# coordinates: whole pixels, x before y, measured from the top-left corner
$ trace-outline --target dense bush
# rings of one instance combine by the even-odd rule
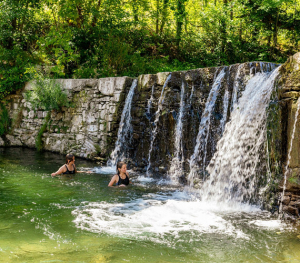
[[[8,94],[20,89],[29,78],[26,69],[35,66],[50,69],[49,78],[95,78],[127,75],[133,77],[143,74],[224,65],[252,61],[263,61],[282,62],[299,50],[300,38],[300,0],[259,0],[255,1],[243,0],[218,1],[214,0],[152,0],[148,1],[92,0],[73,1],[67,0],[38,1],[22,0],[2,0],[0,4],[0,100]]]
[[[16,91],[21,88],[23,88],[25,82],[29,80],[29,76],[26,72],[26,66],[27,68],[30,60],[27,53],[17,48],[10,50],[0,47],[0,101],[6,96],[11,93]]]

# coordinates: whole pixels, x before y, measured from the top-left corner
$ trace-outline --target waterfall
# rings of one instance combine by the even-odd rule
[[[132,100],[134,93],[135,88],[136,88],[138,82],[136,78],[132,84],[128,94],[126,98],[124,107],[122,112],[121,119],[119,126],[118,134],[116,143],[115,144],[115,148],[111,154],[111,160],[109,161],[109,165],[112,166],[116,165],[118,161],[122,159],[123,158],[125,158],[128,150],[128,145],[130,144],[131,140],[132,131],[131,120],[131,112]]]
[[[287,174],[288,174],[291,157],[291,153],[293,144],[294,136],[295,136],[296,126],[298,118],[300,106],[300,99],[298,99],[297,102],[297,108],[295,116],[295,120],[294,122],[292,134],[290,142],[290,145],[288,153],[288,158],[287,163],[285,167],[284,178],[283,189],[280,203],[279,212],[280,213],[282,213],[282,208],[283,204],[282,204],[285,193],[286,188]]]
[[[157,110],[155,114],[154,127],[154,129],[152,133],[151,139],[148,156],[148,164],[146,172],[147,176],[149,176],[149,170],[151,166],[151,154],[153,149],[153,145],[156,138],[157,133],[158,123],[160,116],[164,99],[164,90],[168,83],[171,78],[171,74],[169,74],[163,86],[162,91],[160,97],[158,101],[158,106]]]
[[[258,184],[261,172],[266,165],[265,161],[262,157],[265,153],[266,123],[266,108],[269,102],[274,83],[279,71],[277,67],[272,73],[257,73],[254,77],[249,80],[243,93],[232,113],[230,122],[226,124],[223,136],[219,141],[217,145],[217,149],[207,168],[210,176],[204,183],[201,190],[202,200],[225,201],[249,202],[256,198],[256,194],[259,189]]]
[[[214,76],[214,82],[210,91],[207,101],[205,105],[205,109],[202,115],[198,133],[195,147],[194,152],[190,159],[190,172],[188,176],[188,180],[190,183],[190,185],[193,185],[193,180],[196,175],[199,168],[198,162],[202,160],[202,165],[204,168],[205,164],[208,138],[210,131],[211,120],[211,116],[215,107],[215,103],[221,87],[222,81],[225,75],[225,68],[223,68],[216,78]]]
[[[177,120],[175,134],[175,144],[174,142],[175,150],[174,157],[172,158],[171,165],[169,170],[169,174],[171,179],[176,182],[181,175],[182,177],[183,171],[183,148],[182,143],[183,123],[182,121],[183,117],[185,104],[184,101],[185,90],[184,87],[184,83],[183,81],[181,87],[180,106],[179,115]]]

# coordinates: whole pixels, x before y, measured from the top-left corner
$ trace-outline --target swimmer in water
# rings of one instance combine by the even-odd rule
[[[66,164],[65,164],[59,168],[60,169],[56,172],[51,174],[51,176],[54,176],[63,174],[63,175],[79,173],[83,173],[85,171],[77,171],[75,165],[75,156],[72,154],[67,154],[66,157]],[[89,171],[85,173],[92,173]]]
[[[113,186],[115,183],[116,185],[117,186],[126,186],[130,184],[128,173],[126,169],[127,169],[127,165],[123,162],[118,162],[117,165],[117,170],[116,168],[117,173],[112,178],[108,186]]]

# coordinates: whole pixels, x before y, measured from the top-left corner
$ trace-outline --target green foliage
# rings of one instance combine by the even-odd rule
[[[39,131],[37,137],[35,141],[36,148],[39,152],[40,151],[43,149],[43,145],[42,138],[43,134],[47,129],[48,124],[50,119],[51,114],[52,113],[48,112],[46,117],[45,120],[44,124],[42,125],[40,130]]]
[[[13,50],[6,49],[0,46],[0,100],[2,100],[5,96],[18,90],[19,89],[23,88],[25,82],[29,80],[29,75],[24,72],[26,72],[26,68],[28,64],[30,59],[28,57],[27,53],[15,47]]]
[[[255,1],[245,0],[225,0],[221,1],[211,0],[131,0],[127,1],[113,0],[58,0],[40,0],[36,1],[22,0],[2,0],[0,4],[0,99],[24,86],[24,83],[30,79],[30,75],[26,73],[26,69],[37,65],[48,70],[51,78],[95,78],[126,75],[135,77],[140,74],[153,73],[223,65],[260,60],[277,62],[281,63],[299,50],[300,40],[300,0],[259,0]]]
[[[66,93],[62,91],[60,83],[55,80],[51,79],[46,79],[37,73],[35,75],[35,80],[32,84],[33,86],[32,90],[25,93],[25,97],[32,105],[36,109],[42,109],[47,111],[56,110],[60,110],[64,106],[69,108],[70,104]]]
[[[11,121],[7,110],[4,104],[0,103],[0,136],[7,133],[9,129],[10,123]]]
[[[25,82],[29,80],[29,75],[25,73],[28,66],[32,63],[36,63],[34,48],[33,44],[39,36],[39,35],[44,25],[43,21],[35,18],[39,11],[39,1],[19,0],[21,1],[11,0],[0,1],[0,101],[9,94],[14,92],[23,87]]]

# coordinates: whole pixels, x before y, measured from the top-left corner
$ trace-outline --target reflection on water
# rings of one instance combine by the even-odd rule
[[[150,178],[140,174],[132,174],[133,185],[127,188],[109,188],[107,185],[114,171],[108,172],[108,168],[94,167],[94,163],[76,158],[76,164],[79,169],[91,169],[95,172],[91,174],[78,174],[71,178],[63,177],[52,178],[50,174],[63,164],[64,156],[51,153],[38,153],[34,150],[18,148],[0,148],[0,254],[1,262],[172,262],[300,262],[300,241],[297,229],[278,220],[269,213],[254,206],[233,204],[207,203],[199,200],[197,192],[174,185],[169,181]]]

